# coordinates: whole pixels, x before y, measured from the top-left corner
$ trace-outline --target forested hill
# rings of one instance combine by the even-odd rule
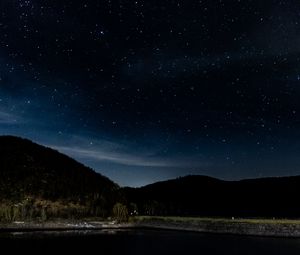
[[[140,214],[153,215],[174,215],[199,216],[254,217],[293,217],[300,218],[300,205],[299,201],[300,195],[300,176],[290,177],[266,178],[237,181],[225,181],[205,176],[188,176],[180,178],[156,183],[139,188],[123,188],[129,201],[137,206]]]
[[[237,181],[226,181],[204,176],[188,176],[156,183],[139,188],[121,188],[107,178],[97,173],[73,159],[54,150],[37,144],[25,139],[11,136],[0,136],[0,220],[5,219],[9,220],[30,218],[65,217],[76,217],[95,216],[106,217],[111,215],[114,205],[120,202],[127,206],[130,213],[135,212],[146,215],[206,216],[251,217],[293,217],[300,218],[300,176],[290,177],[267,178]]]
[[[26,139],[10,136],[0,136],[0,200],[2,204],[6,204],[20,202],[30,199],[34,205],[37,201],[48,201],[46,206],[49,208],[52,202],[59,203],[64,206],[71,205],[82,210],[89,210],[94,212],[97,208],[102,214],[106,214],[110,212],[113,205],[119,198],[119,186],[107,178],[69,157],[49,148],[34,143]]]

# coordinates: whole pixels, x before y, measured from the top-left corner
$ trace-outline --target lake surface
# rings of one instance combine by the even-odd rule
[[[199,254],[204,255],[231,254],[233,255],[238,254],[245,255],[249,254],[258,255],[262,254],[266,255],[270,254],[275,255],[280,254],[284,255],[295,254],[300,254],[300,239],[271,238],[263,237],[250,237],[244,236],[204,234],[189,232],[166,231],[156,230],[106,230],[102,231],[75,231],[53,232],[12,233],[4,233],[0,234],[0,246],[2,251],[14,252],[36,254],[55,254],[62,252],[68,254],[80,253],[83,254],[120,254],[125,255],[129,254],[136,255],[149,254],[153,255],[160,254],[170,254],[174,255],[179,254]]]

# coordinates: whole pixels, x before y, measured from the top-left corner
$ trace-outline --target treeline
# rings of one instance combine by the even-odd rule
[[[58,203],[48,203],[40,204],[32,202],[27,203],[21,203],[13,204],[9,203],[0,205],[0,221],[2,222],[25,221],[23,220],[29,221],[36,220],[45,221],[51,219],[60,218],[64,218],[73,219],[78,218],[87,217],[92,215],[102,217],[104,213],[102,209],[101,210],[97,208],[94,212],[95,208],[91,208],[84,206],[73,204],[65,204],[65,205]]]
[[[79,219],[86,218],[90,217],[105,218],[111,217],[118,221],[123,222],[127,221],[129,216],[129,212],[127,206],[124,204],[117,202],[113,207],[109,209],[98,206],[85,206],[77,204],[70,203],[68,204],[64,204],[60,202],[39,201],[29,200],[23,201],[25,202],[15,204],[9,203],[3,204],[5,203],[0,204],[0,222],[4,223],[8,223],[16,221],[44,221],[58,219]]]

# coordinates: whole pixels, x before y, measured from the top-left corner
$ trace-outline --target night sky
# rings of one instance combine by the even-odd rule
[[[111,0],[0,0],[0,134],[9,134],[25,137],[69,155],[107,176],[121,185],[139,186],[161,180],[192,174],[208,175],[228,180],[268,176],[300,175],[300,2],[295,0],[284,1],[250,0],[204,0],[200,1],[150,0],[127,1]]]

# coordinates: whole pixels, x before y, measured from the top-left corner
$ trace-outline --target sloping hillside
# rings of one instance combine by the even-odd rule
[[[109,213],[113,205],[119,199],[119,186],[107,178],[95,172],[91,169],[81,164],[69,157],[49,148],[37,144],[25,139],[11,136],[0,136],[0,201],[4,204],[10,204],[23,203],[30,200],[32,204],[40,203],[35,207],[44,207],[51,208],[55,202],[56,211],[62,208],[66,209],[73,207],[74,210],[78,208],[88,214],[93,214],[97,211],[101,214],[105,215]]]

